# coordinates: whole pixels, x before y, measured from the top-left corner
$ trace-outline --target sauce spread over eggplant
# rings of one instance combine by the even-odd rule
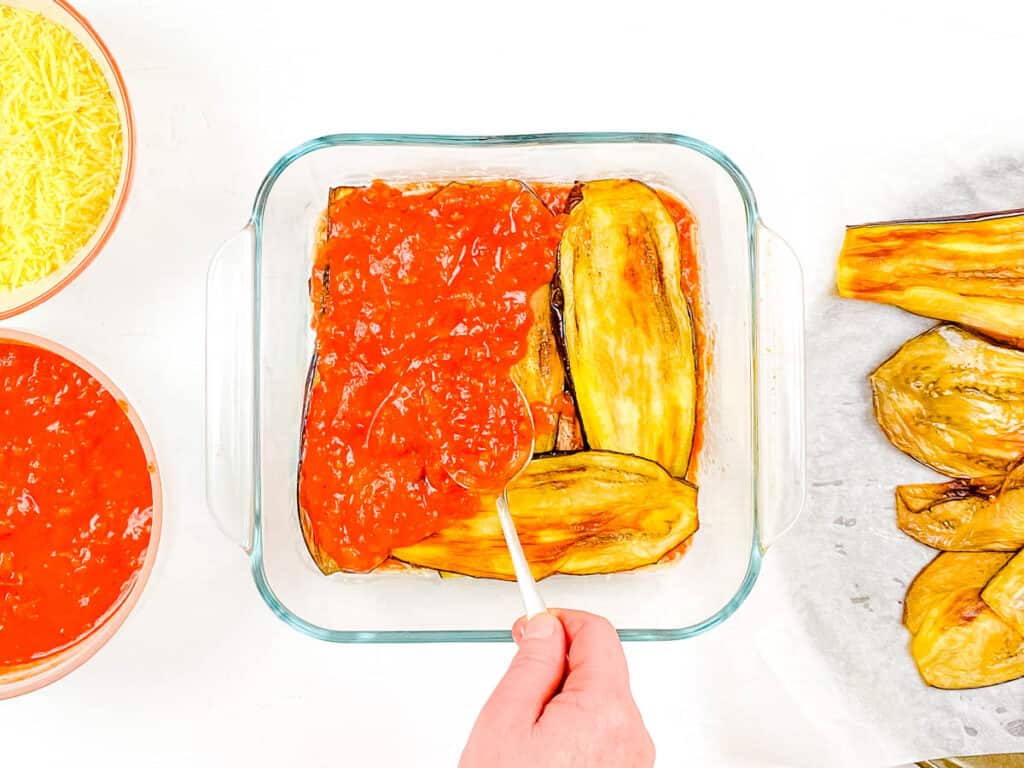
[[[511,573],[490,498],[457,485],[449,473],[469,467],[480,478],[505,478],[532,436],[536,455],[550,455],[555,463],[537,464],[510,488],[509,499],[527,555],[539,573],[620,570],[653,562],[679,546],[696,528],[696,490],[682,479],[686,463],[667,471],[657,465],[658,457],[585,451],[585,424],[581,425],[557,309],[561,288],[556,272],[560,239],[569,217],[571,185],[500,180],[397,187],[378,182],[364,188],[332,189],[324,241],[317,252],[310,284],[317,346],[307,387],[298,494],[302,530],[314,560],[323,571],[370,572],[392,557],[427,567],[506,579]],[[682,203],[659,193],[679,234],[677,289],[696,307],[697,275],[692,216]],[[556,526],[554,492],[572,486],[577,503],[562,496],[563,520]],[[516,385],[528,397],[534,427],[523,411]]]

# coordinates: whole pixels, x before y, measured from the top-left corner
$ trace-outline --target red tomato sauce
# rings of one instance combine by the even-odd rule
[[[558,238],[557,220],[536,196],[515,181],[447,185],[436,191],[407,193],[379,182],[338,199],[329,207],[327,237],[314,265],[314,295],[317,362],[307,410],[298,497],[322,549],[344,570],[369,571],[388,557],[391,548],[414,543],[450,521],[472,515],[479,509],[478,495],[456,484],[449,473],[463,469],[478,477],[506,478],[531,437],[529,420],[508,372],[523,354],[531,319],[529,296],[552,278]]]
[[[25,344],[0,342],[0,666],[14,666],[50,655],[76,642],[98,626],[125,599],[144,562],[150,539],[153,502],[151,467],[125,409],[95,378],[55,353]]]
[[[452,183],[438,188],[400,189],[378,182],[336,198],[328,208],[326,238],[314,261],[311,296],[315,310],[316,358],[307,405],[299,480],[299,503],[319,549],[345,571],[366,572],[386,561],[392,549],[414,543],[454,521],[479,511],[479,495],[456,484],[451,475],[472,479],[471,487],[500,485],[514,472],[533,435],[519,395],[508,374],[523,354],[532,317],[529,296],[552,279],[571,184],[531,184],[531,192],[515,181]],[[693,216],[683,204],[664,194],[681,236],[684,292],[699,312]],[[530,403],[535,419],[548,404]]]

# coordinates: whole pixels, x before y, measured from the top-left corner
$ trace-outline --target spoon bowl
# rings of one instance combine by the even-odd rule
[[[445,468],[448,473],[457,484],[469,490],[484,493],[498,493],[495,504],[521,594],[527,619],[546,611],[546,606],[541,596],[525,555],[510,511],[506,489],[528,466],[534,450],[534,424],[528,399],[517,384],[513,381],[528,422],[530,439],[521,443],[508,469],[515,470],[505,480],[492,485],[472,472],[463,468],[453,467]]]

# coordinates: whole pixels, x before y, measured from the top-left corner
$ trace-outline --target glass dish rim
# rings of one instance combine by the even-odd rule
[[[111,214],[106,224],[87,253],[72,270],[47,289],[31,296],[21,303],[0,312],[0,320],[10,319],[40,305],[54,297],[78,278],[95,260],[111,238],[122,216],[133,184],[135,167],[136,135],[133,109],[123,75],[113,55],[99,34],[85,17],[66,0],[52,0],[53,4],[68,14],[80,29],[66,28],[77,38],[87,36],[98,48],[113,74],[116,86],[115,100],[120,99],[125,115],[123,127],[123,147],[124,161],[123,178],[110,204]],[[71,259],[78,258],[77,252]]]
[[[271,611],[292,628],[317,639],[337,643],[390,643],[395,644],[481,642],[512,642],[511,630],[332,630],[313,623],[295,614],[282,603],[267,580],[263,559],[260,458],[260,379],[258,372],[261,331],[259,321],[263,215],[270,192],[278,178],[295,161],[317,150],[337,146],[372,146],[467,147],[618,143],[663,144],[691,149],[707,157],[725,170],[736,185],[745,207],[747,246],[752,295],[750,351],[752,360],[756,358],[757,228],[760,220],[755,195],[744,174],[728,156],[710,144],[686,135],[660,132],[563,132],[507,135],[472,135],[381,133],[340,133],[324,135],[299,144],[281,157],[271,168],[261,182],[254,200],[248,224],[254,231],[253,352],[253,492],[252,543],[249,553],[250,566],[257,589]],[[698,623],[678,628],[626,628],[617,630],[622,641],[658,641],[681,640],[701,634],[728,619],[748,597],[760,573],[763,551],[760,545],[760,506],[758,487],[756,379],[751,382],[755,408],[752,421],[753,511],[752,543],[746,572],[736,592],[718,611]]]

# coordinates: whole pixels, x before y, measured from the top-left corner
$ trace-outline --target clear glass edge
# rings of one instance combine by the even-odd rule
[[[263,179],[257,192],[248,224],[255,230],[254,269],[254,319],[259,317],[262,244],[262,214],[271,189],[278,178],[289,165],[305,155],[322,148],[343,145],[383,146],[388,145],[425,146],[496,146],[607,143],[641,143],[674,145],[695,150],[720,165],[736,183],[745,207],[752,296],[751,360],[756,356],[757,258],[757,229],[759,221],[756,199],[747,179],[731,159],[716,148],[696,138],[674,133],[573,132],[487,136],[424,134],[351,133],[326,135],[302,143],[281,157]],[[260,451],[260,428],[259,421],[260,383],[258,373],[254,375],[253,492],[252,548],[249,554],[251,570],[259,593],[273,613],[291,627],[313,638],[336,643],[380,643],[401,644],[424,643],[512,642],[511,630],[332,630],[312,623],[291,612],[277,597],[266,578],[262,555]],[[758,454],[753,448],[758,444],[757,408],[755,408],[752,447],[754,472],[754,523],[747,571],[736,593],[720,610],[702,621],[682,628],[619,628],[618,635],[624,641],[669,641],[694,637],[722,623],[734,613],[749,595],[758,577],[764,553],[760,544],[760,516],[757,490]],[[254,362],[258,364],[261,338],[259,323],[254,322],[253,343]],[[752,398],[757,398],[756,371],[752,381]]]

